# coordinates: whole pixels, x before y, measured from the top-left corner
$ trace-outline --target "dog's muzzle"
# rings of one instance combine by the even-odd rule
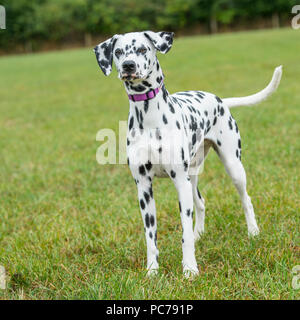
[[[138,78],[136,72],[136,65],[134,61],[132,60],[126,60],[128,61],[124,61],[122,65],[122,71],[121,78],[124,80],[132,80]]]

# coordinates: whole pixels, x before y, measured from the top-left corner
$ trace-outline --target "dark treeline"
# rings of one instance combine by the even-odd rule
[[[6,30],[0,30],[0,50],[5,51],[33,51],[48,43],[56,44],[76,42],[91,46],[93,37],[105,36],[117,33],[122,33],[146,29],[176,31],[188,33],[192,30],[198,28],[199,32],[215,33],[226,28],[233,30],[239,27],[245,29],[253,27],[253,23],[259,24],[263,21],[268,21],[270,27],[277,27],[287,23],[291,17],[291,9],[298,2],[294,0],[167,0],[25,0],[5,0],[0,3],[6,10]]]

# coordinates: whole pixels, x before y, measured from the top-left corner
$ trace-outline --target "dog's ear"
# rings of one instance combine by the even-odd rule
[[[113,55],[113,50],[116,42],[118,38],[118,35],[114,35],[113,37],[97,45],[94,49],[95,54],[99,65],[104,74],[107,76],[111,73],[112,69]]]
[[[173,41],[174,33],[172,32],[168,32],[160,31],[162,32],[145,31],[144,34],[145,37],[150,40],[150,41],[157,50],[164,54],[168,52],[171,49]]]

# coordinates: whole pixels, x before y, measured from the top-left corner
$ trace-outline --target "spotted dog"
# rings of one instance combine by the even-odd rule
[[[178,192],[179,205],[183,234],[182,239],[183,263],[183,272],[188,277],[199,273],[194,253],[195,249],[194,243],[204,231],[205,208],[204,200],[197,187],[199,169],[205,158],[210,148],[214,149],[223,163],[239,194],[245,213],[249,236],[256,236],[259,232],[251,200],[247,193],[246,186],[246,175],[241,160],[241,139],[237,123],[231,114],[229,108],[239,106],[253,105],[268,97],[276,89],[279,84],[282,72],[281,66],[276,68],[271,81],[266,88],[255,94],[246,97],[222,99],[211,93],[200,91],[187,91],[169,94],[164,84],[164,76],[159,62],[156,56],[157,50],[165,55],[170,49],[173,42],[173,33],[145,31],[116,35],[96,46],[94,50],[99,65],[106,77],[111,73],[113,60],[117,68],[118,76],[124,83],[129,100],[129,110],[127,140],[127,150],[128,164],[137,185],[139,204],[143,220],[147,246],[147,266],[148,274],[155,274],[158,269],[157,224],[155,204],[152,188],[153,176],[161,177],[166,175],[171,178]],[[195,226],[193,231],[193,209],[195,205]]]

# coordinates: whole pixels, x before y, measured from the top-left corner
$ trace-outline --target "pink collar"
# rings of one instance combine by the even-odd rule
[[[129,100],[134,101],[144,101],[149,100],[153,98],[157,95],[163,84],[163,81],[162,81],[159,87],[153,90],[151,90],[143,94],[136,94],[132,95],[128,94]]]

